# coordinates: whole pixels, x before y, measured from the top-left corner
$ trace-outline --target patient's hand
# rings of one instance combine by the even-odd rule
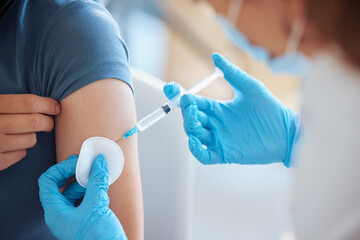
[[[36,132],[44,131],[47,132],[52,131],[54,124],[52,117],[47,115],[56,115],[60,113],[60,106],[56,101],[52,99],[29,94],[15,94],[11,95],[0,95],[0,171],[5,169],[18,162],[26,156],[26,149],[33,147],[37,143]]]

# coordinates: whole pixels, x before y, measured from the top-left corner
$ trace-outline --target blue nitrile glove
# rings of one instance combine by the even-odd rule
[[[103,155],[98,155],[94,161],[91,169],[89,182],[86,190],[76,182],[71,185],[61,194],[58,190],[66,184],[67,179],[75,174],[76,165],[78,157],[73,155],[65,161],[53,166],[40,176],[38,181],[40,192],[40,200],[44,209],[45,221],[51,231],[57,239],[75,240],[109,239],[126,240],[127,238],[121,224],[114,213],[109,209],[108,184],[108,168],[106,160]],[[79,206],[75,208],[75,202],[85,196]]]
[[[181,99],[181,107],[184,120],[184,127],[186,132],[189,137],[189,147],[193,155],[203,164],[233,163],[244,164],[266,164],[278,162],[282,162],[289,168],[293,146],[296,141],[299,130],[298,118],[296,114],[287,108],[275,97],[271,94],[261,82],[255,79],[234,65],[218,54],[213,54],[213,59],[216,66],[223,71],[224,77],[231,85],[235,93],[235,98],[229,101],[218,101],[199,96],[191,95],[184,95]],[[177,95],[180,91],[181,86],[174,83],[169,83],[164,88],[164,92],[169,99]]]

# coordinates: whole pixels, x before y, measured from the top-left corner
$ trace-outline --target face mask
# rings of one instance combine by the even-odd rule
[[[228,17],[230,21],[225,18],[221,16],[218,16],[218,22],[223,28],[225,32],[234,44],[240,49],[250,54],[257,60],[265,62],[273,72],[278,73],[286,73],[295,75],[300,76],[305,76],[309,68],[308,61],[305,56],[298,52],[297,51],[298,46],[304,29],[304,26],[301,21],[296,21],[293,26],[288,42],[285,54],[274,58],[271,57],[269,53],[265,48],[251,44],[246,38],[235,26],[235,24],[239,16],[243,0],[233,0],[229,6]]]

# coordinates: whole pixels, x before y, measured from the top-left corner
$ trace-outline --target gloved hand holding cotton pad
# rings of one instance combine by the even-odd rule
[[[121,149],[117,143],[109,139],[102,137],[91,137],[85,141],[82,145],[76,167],[76,174],[75,174],[77,182],[83,187],[86,188],[88,183],[91,169],[94,159],[100,154],[104,155],[108,165],[109,177],[109,186],[116,181],[120,175],[123,169],[124,165],[124,158],[123,153]]]

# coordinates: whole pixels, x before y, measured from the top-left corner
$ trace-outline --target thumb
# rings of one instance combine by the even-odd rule
[[[102,204],[109,205],[109,198],[107,193],[109,185],[109,175],[107,162],[103,154],[99,154],[95,159],[92,165],[88,184],[84,199],[84,203],[89,201],[93,203],[97,206]]]
[[[252,95],[260,93],[266,88],[262,83],[251,76],[244,71],[237,67],[237,66],[230,62],[220,54],[214,53],[212,56],[214,63],[216,67],[223,71],[225,80],[231,85],[233,89],[239,91],[244,95]]]

